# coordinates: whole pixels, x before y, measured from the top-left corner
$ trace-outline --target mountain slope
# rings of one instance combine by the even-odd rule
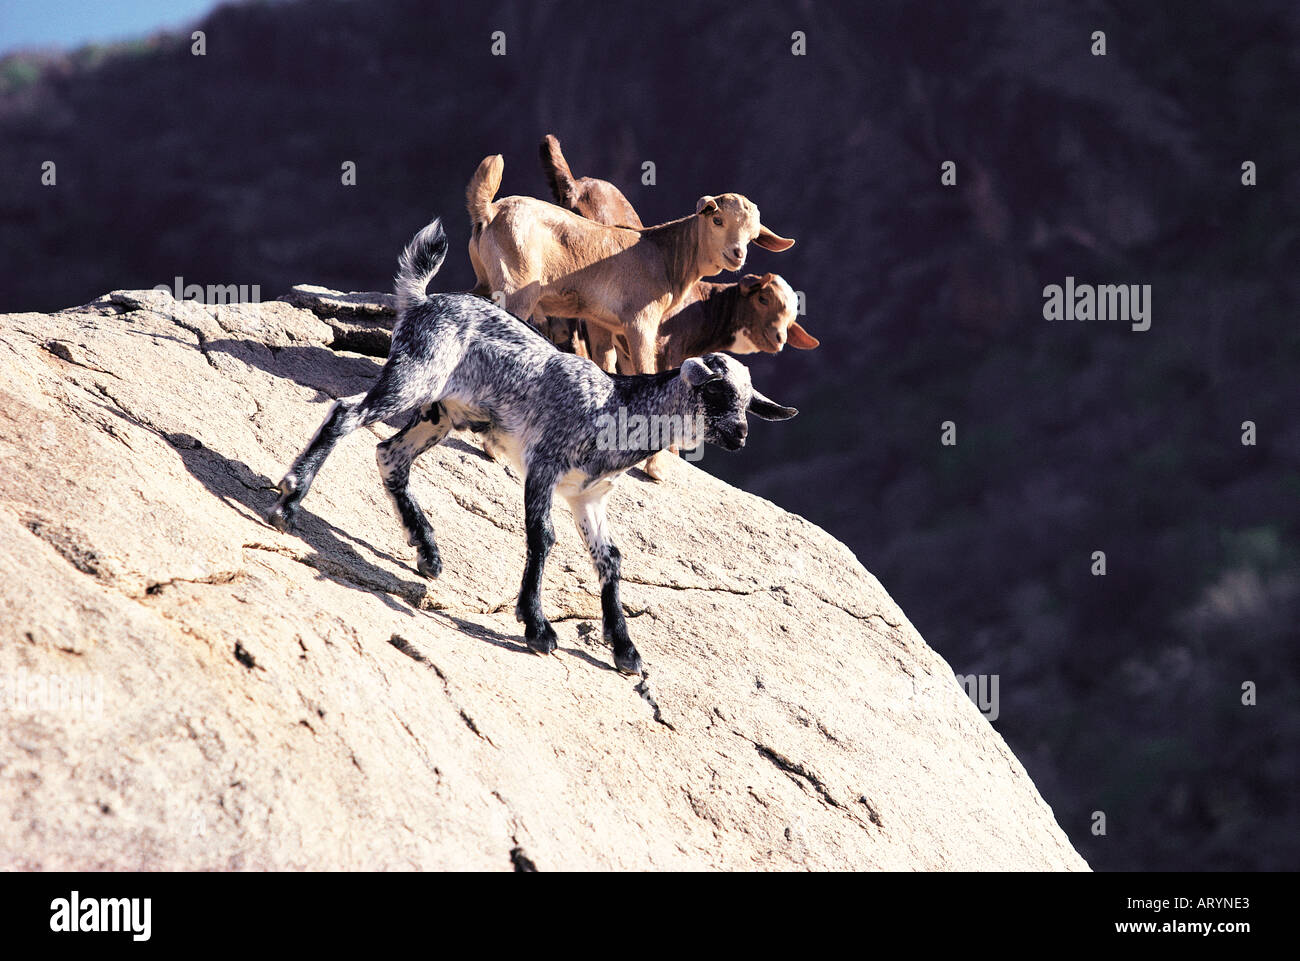
[[[211,309],[145,290],[110,294],[74,311],[0,316],[0,671],[19,698],[0,734],[3,868],[714,868],[1085,869],[1018,761],[879,584],[843,545],[809,523],[679,460],[664,485],[624,479],[610,515],[625,557],[625,604],[650,676],[641,688],[614,672],[600,635],[598,586],[562,505],[543,599],[561,637],[558,657],[528,654],[512,614],[523,555],[520,484],[471,444],[455,439],[420,460],[412,481],[439,534],[446,570],[436,583],[421,579],[377,479],[372,442],[391,428],[360,432],[341,444],[306,501],[299,534],[283,535],[262,522],[274,480],[316,427],[330,398],[365,390],[380,362],[335,348],[342,328],[383,327],[357,313],[337,321],[283,301]],[[759,426],[742,456],[758,458],[776,425]]]

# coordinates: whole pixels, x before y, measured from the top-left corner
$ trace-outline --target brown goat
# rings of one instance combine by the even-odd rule
[[[701,281],[696,284],[694,298],[661,323],[657,347],[657,360],[660,371],[680,367],[685,359],[723,350],[736,354],[778,353],[787,345],[803,350],[813,349],[820,343],[797,322],[798,304],[796,293],[782,277],[769,273],[761,276],[749,274],[736,283],[720,284]]]
[[[602,224],[642,229],[644,225],[636,211],[621,191],[608,181],[587,177],[575,178],[561,150],[559,140],[549,133],[541,140],[540,153],[543,169],[558,205]]]

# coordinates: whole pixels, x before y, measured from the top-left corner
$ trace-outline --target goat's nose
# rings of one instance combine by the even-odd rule
[[[734,246],[731,251],[733,256],[736,260],[743,260],[744,254],[743,249],[739,246]]]
[[[739,425],[738,434],[739,439],[743,442],[747,438],[748,428],[747,422]]]

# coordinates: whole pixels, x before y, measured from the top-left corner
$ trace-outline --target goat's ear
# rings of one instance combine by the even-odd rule
[[[690,358],[683,362],[680,371],[680,377],[692,388],[698,387],[711,380],[719,379],[720,375],[711,370],[700,358]]]
[[[748,412],[764,420],[773,421],[787,420],[793,417],[798,413],[797,409],[780,405],[766,397],[754,389],[747,408]]]
[[[754,241],[759,247],[775,252],[780,252],[788,249],[795,244],[794,240],[781,237],[760,224],[759,232]]]
[[[819,346],[820,341],[811,335],[796,321],[791,323],[787,330],[787,343],[791,346],[803,350],[810,350]]]
[[[697,201],[696,214],[699,215],[710,213],[718,209],[718,205],[714,197],[706,195],[702,197]]]
[[[772,283],[775,275],[768,273],[761,276],[752,274],[745,275],[739,282],[740,291],[743,295],[748,296],[755,292],[757,289],[768,286]]]

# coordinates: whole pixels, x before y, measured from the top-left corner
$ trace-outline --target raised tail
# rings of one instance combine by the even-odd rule
[[[539,150],[542,166],[557,203],[567,209],[573,209],[577,196],[577,185],[565,158],[562,153],[559,141],[554,135],[548,134],[542,139]]]
[[[410,307],[424,302],[428,299],[425,289],[431,279],[439,270],[447,253],[448,241],[440,218],[436,218],[419,232],[406,247],[399,258],[399,271],[395,278],[395,289],[399,316]]]
[[[492,202],[500,186],[504,164],[502,155],[491,155],[482,160],[467,186],[467,206],[474,234],[479,234],[486,225],[491,222],[494,214]]]

